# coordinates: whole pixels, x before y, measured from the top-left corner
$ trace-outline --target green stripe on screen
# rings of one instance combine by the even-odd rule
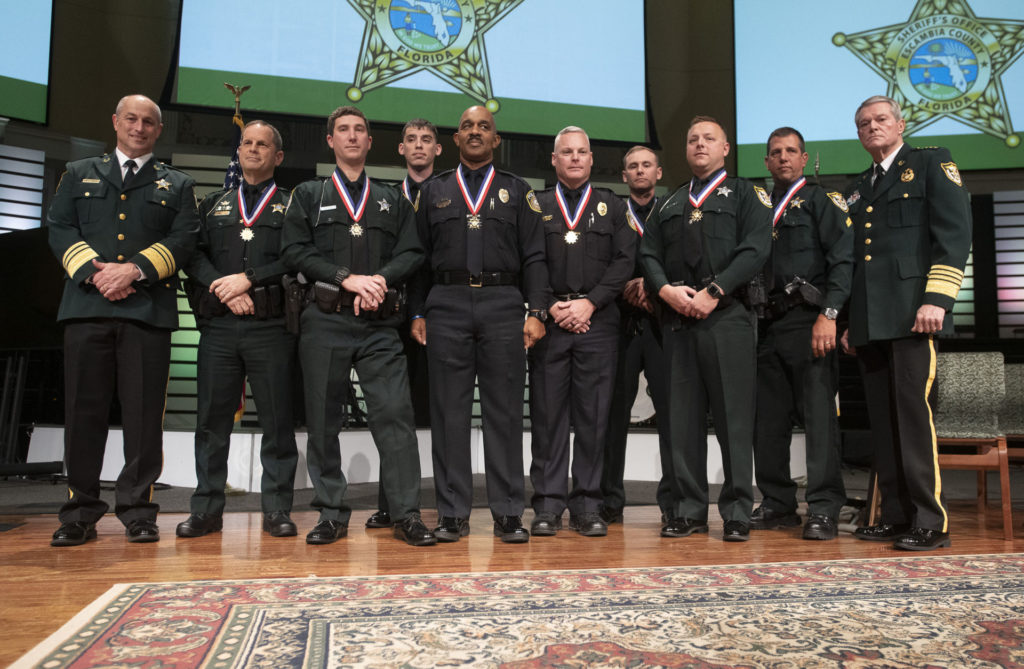
[[[243,94],[242,105],[245,109],[325,117],[337,106],[355,104],[372,120],[403,123],[413,116],[429,118],[442,126],[452,127],[465,109],[477,101],[464,94],[433,92],[387,87],[370,91],[358,103],[352,103],[346,96],[350,83],[184,68],[179,69],[177,103],[233,109],[233,100],[222,84],[226,81],[239,85],[251,85],[252,89]],[[639,111],[499,97],[500,108],[496,118],[500,131],[552,135],[567,125],[581,125],[594,139],[645,142],[645,112]]]
[[[905,138],[908,143],[915,147],[940,146],[949,149],[960,170],[1007,169],[1024,167],[1024,146],[1009,148],[1002,139],[982,134],[971,135],[923,136],[912,135]],[[820,174],[857,174],[870,167],[871,159],[858,140],[843,140],[807,142],[807,151],[810,157],[805,173],[812,174],[816,154],[820,156]],[[742,144],[738,146],[737,160],[739,176],[751,178],[769,176],[764,164],[765,144]]]
[[[46,121],[47,86],[45,85],[0,75],[0,116],[5,116],[42,123]]]

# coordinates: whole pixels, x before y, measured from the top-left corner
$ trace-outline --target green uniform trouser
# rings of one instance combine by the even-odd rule
[[[230,435],[247,376],[263,433],[260,454],[262,467],[261,506],[265,513],[291,511],[297,458],[293,421],[292,389],[295,360],[295,337],[285,330],[283,319],[259,320],[225,315],[202,323],[197,358],[197,426],[195,438],[196,469],[198,484],[190,504],[191,512],[218,515],[224,511]]]
[[[348,522],[352,510],[344,502],[347,481],[342,469],[339,436],[342,426],[342,406],[348,396],[348,385],[351,369],[356,370],[367,407],[368,426],[380,456],[381,482],[395,519],[400,521],[419,508],[420,478],[419,456],[407,375],[407,365],[397,331],[394,327],[383,326],[349,314],[325,314],[312,304],[302,314],[299,353],[304,379],[308,434],[307,457],[308,469],[314,490],[312,506],[320,512],[320,519]]]
[[[790,476],[790,449],[794,417],[805,428],[808,513],[824,515],[835,519],[847,499],[841,475],[838,424],[835,401],[838,384],[838,358],[835,350],[821,358],[813,357],[811,349],[812,327],[818,316],[819,308],[798,306],[774,321],[761,323],[757,360],[757,415],[754,447],[756,480],[763,497],[763,505],[776,512],[794,512],[797,507],[797,486]]]
[[[753,501],[752,469],[755,402],[755,316],[739,302],[734,301],[728,306],[720,306],[706,320],[674,319],[663,327],[664,352],[669,371],[669,404],[672,414],[670,425],[672,456],[672,481],[675,517],[706,521],[708,516],[707,439],[707,412],[710,407],[716,436],[720,444],[724,471],[724,482],[718,502],[721,519],[749,522]]]

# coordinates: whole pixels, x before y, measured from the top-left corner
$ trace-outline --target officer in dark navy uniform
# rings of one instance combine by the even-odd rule
[[[399,185],[403,193],[416,210],[418,206],[422,184],[433,175],[435,158],[443,152],[436,127],[428,119],[414,118],[406,123],[402,131],[402,139],[398,147],[398,153],[406,160],[407,174]],[[427,367],[426,354],[422,346],[413,340],[409,331],[403,328],[400,332],[403,342],[403,349],[408,361],[409,377],[416,424],[420,425],[429,423],[429,398],[426,392],[416,393],[416,387],[427,387]],[[368,528],[390,528],[393,523],[383,486],[379,486],[378,509],[365,521]]]
[[[561,526],[563,511],[569,506],[569,528],[585,536],[606,536],[608,526],[599,514],[602,497],[600,487],[604,445],[616,365],[619,317],[616,300],[634,269],[636,236],[628,225],[625,203],[609,189],[593,187],[589,182],[593,161],[588,135],[580,127],[568,126],[556,135],[552,160],[557,178],[556,186],[537,194],[543,214],[546,258],[550,285],[547,335],[529,351],[530,399],[532,464],[530,468],[535,516],[530,529],[535,536],[553,536]],[[572,464],[572,490],[568,489],[570,445],[570,421],[573,429]]]
[[[952,310],[962,282],[972,239],[972,222],[969,195],[948,150],[941,148],[914,149],[902,141],[905,125],[899,105],[889,97],[873,96],[862,103],[854,115],[859,139],[874,163],[851,184],[846,193],[854,228],[854,267],[848,333],[844,334],[844,346],[855,348],[864,383],[874,444],[873,460],[882,500],[880,524],[858,528],[854,536],[866,540],[892,542],[896,548],[921,551],[950,546],[948,516],[942,491],[934,424],[927,397],[934,382],[936,347],[935,336],[953,333]]]
[[[274,183],[274,171],[284,158],[281,137],[277,129],[263,121],[251,121],[242,130],[238,154],[244,181],[237,188],[217,191],[207,196],[199,206],[202,223],[198,250],[187,267],[189,296],[200,333],[197,361],[197,423],[195,449],[198,486],[191,500],[191,515],[176,527],[178,537],[198,537],[221,529],[227,476],[229,440],[242,388],[248,377],[263,433],[260,454],[262,467],[261,498],[265,531],[274,536],[294,536],[298,530],[290,518],[297,458],[292,413],[292,388],[295,363],[295,336],[285,329],[282,278],[287,269],[280,258],[281,232],[289,192]]]
[[[751,518],[754,530],[798,525],[796,486],[790,475],[790,450],[794,417],[804,427],[807,474],[805,539],[827,540],[837,537],[837,517],[846,499],[842,478],[836,402],[838,374],[836,319],[849,294],[853,257],[851,224],[843,196],[807,182],[802,174],[808,158],[801,133],[787,126],[770,133],[765,161],[773,180],[773,250],[754,287],[766,298],[758,303],[759,323],[757,362],[757,419],[754,448],[756,481],[764,499]]]
[[[68,163],[48,213],[49,242],[67,274],[58,319],[65,324],[65,455],[70,497],[60,510],[61,525],[51,540],[53,546],[78,545],[96,537],[95,524],[109,507],[100,497],[100,473],[106,444],[110,404],[116,392],[121,402],[125,464],[116,484],[115,513],[125,525],[129,542],[153,542],[159,539],[152,488],[162,469],[162,425],[169,369],[171,331],[177,328],[177,271],[194,249],[199,223],[191,177],[153,158],[153,148],[162,128],[160,108],[142,94],[122,97],[112,118],[118,145],[112,154]]]
[[[741,292],[768,257],[771,237],[771,203],[767,192],[743,179],[727,176],[724,165],[729,146],[724,129],[713,118],[697,116],[687,132],[687,159],[695,178],[663,201],[650,221],[640,246],[645,275],[652,288],[667,306],[662,330],[669,373],[673,467],[674,516],[663,525],[662,536],[677,537],[708,531],[707,436],[707,412],[710,407],[722,456],[725,479],[718,501],[726,541],[747,541],[753,500],[752,481],[756,333],[754,313],[747,308]]]
[[[620,324],[617,365],[605,444],[601,486],[603,498],[601,517],[607,523],[621,522],[625,503],[624,471],[631,412],[639,387],[639,375],[643,373],[655,410],[662,475],[655,497],[665,519],[672,515],[671,466],[668,395],[659,327],[643,277],[640,256],[637,252],[634,271],[618,301],[620,312]],[[634,146],[624,155],[622,176],[630,191],[626,204],[628,225],[638,234],[638,243],[659,200],[655,195],[655,186],[663,174],[657,154],[644,146]]]
[[[346,536],[351,511],[344,500],[347,483],[341,467],[339,435],[342,416],[339,407],[347,393],[351,369],[355,369],[366,401],[369,427],[381,457],[382,484],[395,516],[394,535],[412,545],[430,545],[437,541],[419,518],[420,469],[405,360],[396,328],[404,323],[401,296],[403,284],[424,261],[412,206],[398,190],[367,178],[363,166],[372,141],[366,116],[355,107],[340,107],[329,116],[327,141],[335,153],[337,166],[330,179],[307,181],[295,188],[287,209],[282,237],[282,255],[286,264],[314,283],[310,303],[302,312],[299,354],[305,383],[309,472],[314,488],[313,506],[321,512],[318,524],[306,535],[307,544],[327,544]]]
[[[431,394],[431,425],[434,472],[440,518],[436,534],[440,541],[455,541],[468,534],[473,492],[470,441],[474,379],[479,378],[488,498],[496,535],[509,544],[529,541],[529,532],[521,523],[525,492],[522,449],[525,352],[544,336],[544,322],[547,318],[545,292],[548,284],[540,209],[534,194],[525,181],[492,167],[493,152],[500,142],[492,113],[477,105],[464,111],[454,138],[460,153],[461,166],[427,181],[422,191],[416,220],[428,258],[417,280],[411,304],[413,338],[427,346]]]

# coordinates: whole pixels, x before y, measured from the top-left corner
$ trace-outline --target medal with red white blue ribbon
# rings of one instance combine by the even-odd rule
[[[489,166],[488,171],[484,178],[483,182],[475,199],[470,196],[468,188],[462,173],[462,165],[460,164],[456,171],[457,181],[470,214],[467,215],[468,228],[472,230],[477,230],[481,228],[482,219],[479,213],[487,193],[493,181],[495,171],[493,165]]]
[[[581,196],[575,212],[570,215],[562,190],[562,186],[559,182],[556,186],[556,199],[567,226],[569,228],[564,237],[567,244],[574,244],[579,238],[579,234],[575,230],[587,206],[592,190],[589,183]]]
[[[261,214],[267,204],[276,192],[276,184],[272,181],[268,186],[264,188],[263,192],[255,205],[252,213],[248,213],[243,194],[243,187],[238,187],[238,199],[239,211],[244,228],[240,233],[240,237],[247,242],[253,240],[255,236],[252,227]]]
[[[359,199],[358,205],[354,204],[346,186],[341,177],[339,169],[337,167],[332,176],[335,187],[345,206],[353,222],[350,228],[350,232],[353,237],[360,237],[363,233],[363,229],[359,222],[363,215],[368,200],[370,189],[370,178],[366,177]]]
[[[642,237],[644,233],[644,223],[647,221],[642,221],[640,216],[637,213],[634,207],[632,198],[627,198],[627,205],[630,218],[628,220],[634,224],[631,227]]]
[[[695,196],[693,192],[693,187],[694,181],[691,179],[689,194],[689,201],[693,208],[690,217],[690,223],[696,222],[702,219],[704,213],[699,209],[706,199],[710,196],[711,192],[721,184],[727,176],[726,170],[723,168],[716,174],[700,193]]]
[[[779,203],[774,207],[773,220],[773,227],[778,223],[789,204],[795,195],[806,183],[806,178],[802,177],[793,183]]]

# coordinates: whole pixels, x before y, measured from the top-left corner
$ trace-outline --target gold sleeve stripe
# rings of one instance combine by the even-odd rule
[[[80,241],[71,246],[65,253],[62,260],[62,263],[69,277],[73,277],[81,267],[99,255],[84,241]]]
[[[164,245],[157,243],[141,251],[141,255],[148,259],[156,270],[160,279],[164,279],[173,275],[176,271],[176,265],[172,254]]]
[[[934,265],[929,272],[929,276],[947,276],[951,278],[955,278],[962,279],[964,275],[964,272],[952,266]]]
[[[960,286],[959,282],[955,282],[939,280],[933,278],[928,280],[925,290],[926,293],[935,293],[945,295],[955,300],[958,294]]]

